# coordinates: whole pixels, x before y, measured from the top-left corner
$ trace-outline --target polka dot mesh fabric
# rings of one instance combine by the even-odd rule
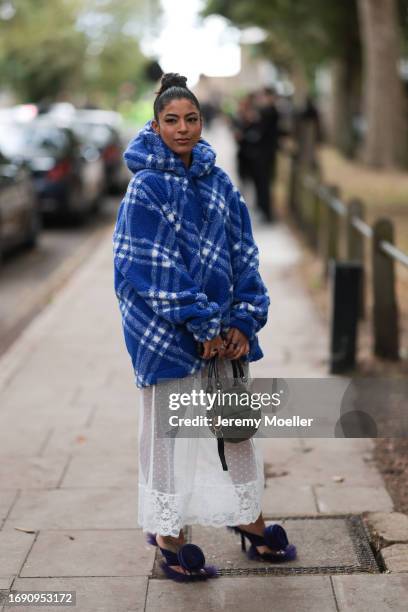
[[[190,393],[194,388],[198,392],[206,386],[208,371],[207,366],[199,372],[185,378],[163,381],[141,390],[140,410],[138,414],[139,472],[138,522],[144,531],[174,536],[187,524],[197,524],[218,527],[229,525],[246,524],[255,521],[261,512],[261,500],[264,487],[264,475],[262,450],[257,437],[238,443],[225,443],[225,456],[229,470],[224,472],[218,455],[216,437],[204,437],[202,432],[198,438],[196,429],[189,427],[189,432],[193,431],[194,438],[184,428],[185,436],[164,437],[162,432],[163,414],[168,415],[169,393]],[[176,413],[178,417],[190,418],[206,414],[205,406],[180,406]],[[220,374],[224,384],[232,382],[231,362],[221,360],[219,364]],[[249,372],[247,363],[245,367],[248,376]]]

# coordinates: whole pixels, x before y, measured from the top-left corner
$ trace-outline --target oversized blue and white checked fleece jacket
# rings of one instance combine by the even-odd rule
[[[164,379],[185,377],[199,370],[207,363],[197,355],[198,342],[213,338],[230,327],[237,327],[250,339],[249,361],[255,361],[263,356],[256,334],[266,324],[269,297],[258,271],[258,250],[253,239],[249,215],[245,203],[224,171],[215,166],[215,152],[203,138],[194,148],[191,167],[187,169],[179,157],[169,149],[148,122],[130,144],[124,156],[130,170],[134,173],[118,212],[114,235],[114,284],[121,312],[126,346],[131,357],[138,387],[145,387]]]

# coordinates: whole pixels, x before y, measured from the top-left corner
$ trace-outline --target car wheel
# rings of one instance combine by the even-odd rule
[[[85,220],[87,211],[85,210],[84,203],[84,195],[83,190],[80,184],[76,184],[74,188],[71,191],[69,196],[68,205],[66,211],[67,220],[75,226],[81,225]],[[78,206],[79,201],[80,205]]]
[[[34,248],[37,244],[40,231],[42,226],[40,214],[37,209],[34,209],[31,214],[28,221],[26,234],[23,243],[24,246],[28,248]]]

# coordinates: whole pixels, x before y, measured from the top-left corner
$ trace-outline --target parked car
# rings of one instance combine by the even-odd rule
[[[16,139],[16,153],[26,160],[31,170],[42,213],[80,219],[93,209],[96,209],[105,190],[104,165],[99,152],[95,146],[88,142],[80,142],[71,127],[56,119],[52,119],[46,116],[40,116],[32,121],[24,123],[15,123],[10,129],[23,135]]]
[[[130,178],[130,174],[122,156],[124,151],[123,133],[123,120],[120,114],[114,111],[95,109],[77,109],[70,103],[52,103],[45,111],[50,118],[63,120],[69,124],[79,138],[87,140],[98,149],[104,162],[106,184],[108,191],[114,193],[121,192],[126,188]]]
[[[9,148],[5,130],[0,126],[0,261],[3,253],[18,245],[33,247],[37,242],[41,226],[39,205],[33,185],[30,171],[21,157],[14,155],[14,147]]]
[[[122,157],[124,149],[120,128],[121,122],[120,114],[114,112],[97,110],[77,110],[75,114],[71,119],[71,123],[73,128],[79,136],[85,135],[89,138],[93,145],[97,147],[101,155],[104,162],[105,174],[107,189],[111,192],[115,193],[123,191],[126,187],[129,180],[129,176],[127,168]]]
[[[114,193],[122,189],[123,185],[122,154],[122,147],[119,136],[115,129],[107,125],[84,122],[81,120],[76,120],[73,127],[77,134],[86,134],[98,149],[103,160],[106,183],[109,191]]]

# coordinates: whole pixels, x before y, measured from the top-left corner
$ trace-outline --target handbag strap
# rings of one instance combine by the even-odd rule
[[[213,380],[216,380],[216,358],[214,357],[209,360],[208,371],[208,382],[206,391],[211,394],[213,390],[213,388],[212,384]]]
[[[233,375],[234,380],[241,380],[246,383],[247,381],[242,363],[240,359],[231,360]],[[219,357],[215,356],[209,359],[208,374],[209,379],[219,380],[218,358]]]
[[[223,468],[223,471],[228,471],[228,468],[225,457],[225,453],[224,438],[218,436],[217,440],[217,444],[219,457]]]
[[[209,383],[207,387],[207,392],[212,392],[212,382],[214,379],[217,389],[222,387],[219,378],[218,361],[218,357],[215,356],[209,359],[208,374],[208,379]],[[234,382],[238,382],[240,380],[243,382],[247,382],[241,361],[239,359],[235,360],[231,360]],[[228,468],[225,457],[225,443],[223,437],[217,437],[217,447],[220,460],[222,465],[223,471],[228,471]]]
[[[246,379],[243,367],[241,362],[238,358],[237,360],[231,360],[231,361],[233,372],[234,381],[236,381],[240,380],[246,383]]]
[[[218,364],[218,360],[217,356],[210,358],[209,362],[208,371],[208,379],[210,383],[211,391],[212,387],[211,383],[214,379],[217,390],[218,389],[221,388],[219,373]]]

